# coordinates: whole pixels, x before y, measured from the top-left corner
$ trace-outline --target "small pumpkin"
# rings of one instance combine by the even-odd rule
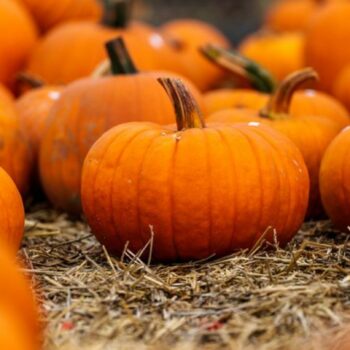
[[[39,310],[29,282],[20,271],[13,254],[8,251],[5,247],[0,246],[0,328],[0,343],[1,349],[16,350],[39,350],[42,339],[42,329],[39,320]],[[27,342],[26,347],[22,347],[24,342]]]
[[[43,139],[40,149],[39,165],[42,184],[49,199],[55,206],[72,213],[80,213],[80,187],[82,163],[91,145],[108,129],[120,123],[131,121],[152,121],[162,124],[171,123],[174,119],[174,112],[171,104],[165,93],[156,80],[158,77],[170,74],[165,72],[155,72],[139,73],[135,67],[125,47],[123,40],[119,38],[108,43],[107,46],[114,75],[100,78],[87,78],[68,85],[57,102],[53,106],[48,123],[48,127]],[[186,79],[186,83],[197,97],[201,100],[201,93]]]
[[[33,166],[33,155],[31,147],[20,126],[18,116],[14,102],[10,100],[2,99],[0,96],[0,166],[9,174],[16,184],[18,188],[23,195],[28,192]]]
[[[339,132],[341,128],[337,123],[321,116],[306,115],[295,118],[289,116],[289,108],[291,99],[294,92],[294,87],[310,79],[315,79],[316,76],[314,71],[307,69],[303,71],[293,75],[286,80],[290,83],[282,85],[270,99],[266,107],[258,112],[253,110],[248,111],[233,109],[224,110],[213,114],[207,120],[211,122],[220,122],[233,123],[242,122],[242,113],[246,122],[251,121],[258,121],[258,117],[262,123],[266,123],[270,126],[287,136],[298,146],[304,158],[310,177],[310,197],[309,202],[308,217],[315,218],[320,218],[323,214],[323,210],[319,190],[319,172],[321,161],[326,150],[329,145]]]
[[[23,68],[26,62],[26,60],[33,48],[37,39],[37,31],[35,25],[27,11],[21,4],[11,0],[2,0],[0,4],[0,83],[6,84],[8,86],[12,86],[16,72]]]
[[[349,183],[350,175],[350,155],[349,151],[350,143],[350,128],[346,128],[336,138],[329,147],[323,159],[320,172],[320,188],[323,204],[327,213],[336,227],[345,232],[349,232],[350,220],[350,187]]]
[[[196,84],[197,87],[202,91],[208,90],[219,83],[225,77],[225,73],[223,70],[204,59],[198,49],[205,44],[210,43],[224,47],[229,47],[231,42],[216,28],[204,22],[198,20],[178,19],[165,23],[159,30],[167,45],[159,54],[160,62],[158,62],[158,68],[176,72],[186,77]]]
[[[269,99],[269,95],[265,93],[272,93],[276,91],[277,86],[274,82],[274,79],[268,71],[260,67],[257,63],[239,55],[238,53],[231,50],[229,51],[211,45],[202,48],[202,52],[210,59],[231,72],[247,80],[253,89],[221,89],[206,93],[204,99],[206,107],[206,111],[208,115],[220,110],[228,108],[245,108],[259,110],[263,108]],[[289,114],[295,117],[309,115],[320,115],[338,123],[340,127],[347,127],[350,123],[349,114],[345,107],[337,100],[331,96],[322,92],[310,89],[296,91],[302,86],[306,84],[303,78],[300,83],[296,83],[299,79],[294,79],[299,75],[298,71],[291,75],[292,85],[289,77],[280,83],[280,89],[285,89],[284,85],[292,89]]]
[[[152,250],[154,260],[169,261],[201,259],[213,255],[217,257],[229,254],[240,248],[251,248],[270,226],[276,228],[278,241],[285,245],[297,231],[303,221],[307,205],[309,180],[303,159],[299,151],[287,138],[271,129],[257,124],[229,126],[221,124],[205,124],[193,99],[180,81],[169,79],[160,79],[173,102],[177,115],[177,127],[166,127],[150,123],[129,123],[118,126],[105,133],[92,147],[85,159],[82,180],[82,193],[84,212],[93,232],[111,253],[120,255],[128,241],[128,248],[135,252],[143,249],[154,233]],[[273,241],[273,234],[270,230],[265,238]]]
[[[0,167],[0,246],[9,246],[12,250],[17,251],[20,246],[24,231],[24,208],[21,196],[15,184],[8,174]]]
[[[128,13],[129,9],[126,1],[106,0],[105,14],[102,23],[89,21],[76,21],[64,24],[50,31],[39,43],[30,58],[27,69],[27,72],[44,80],[47,84],[58,85],[69,83],[83,77],[89,76],[106,57],[104,46],[105,42],[121,35],[126,42],[134,60],[140,69],[147,70],[153,69],[155,65],[154,51],[151,40],[154,33],[152,28],[140,22],[133,22],[129,23]]]
[[[301,33],[284,33],[280,34],[272,33],[257,33],[249,36],[242,41],[239,47],[241,54],[255,61],[264,67],[273,74],[274,77],[279,81],[283,80],[289,74],[304,67],[304,35]]]
[[[97,20],[100,18],[102,10],[98,0],[68,0],[52,1],[44,0],[46,1],[38,0],[19,0],[25,5],[37,22],[40,28],[44,32],[64,22],[76,20]]]

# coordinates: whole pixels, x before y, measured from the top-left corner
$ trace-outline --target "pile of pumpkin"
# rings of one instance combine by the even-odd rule
[[[350,1],[282,0],[269,11],[264,28],[244,41],[236,52],[225,36],[210,25],[196,20],[175,20],[157,28],[145,23],[130,20],[130,3],[125,0],[59,0],[1,0],[0,8],[0,165],[4,170],[0,170],[0,248],[10,252],[0,251],[0,283],[10,289],[0,288],[0,348],[25,349],[19,344],[8,345],[14,330],[3,327],[5,320],[19,319],[17,328],[25,328],[25,337],[32,335],[33,350],[37,347],[39,328],[33,299],[26,283],[15,268],[11,256],[19,249],[24,229],[24,211],[22,199],[29,195],[36,197],[42,190],[53,206],[74,215],[84,214],[93,232],[112,254],[121,254],[126,244],[134,251],[141,251],[152,239],[152,256],[155,261],[180,261],[227,255],[238,249],[253,247],[260,238],[286,245],[306,220],[330,217],[338,229],[347,230],[350,223],[350,117],[346,107],[350,107],[350,50],[347,45],[350,38]],[[9,300],[14,293],[20,293],[13,308]]]

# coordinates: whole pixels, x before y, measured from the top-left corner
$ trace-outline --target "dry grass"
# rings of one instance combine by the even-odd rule
[[[48,323],[46,349],[107,349],[186,349],[294,349],[299,341],[303,342],[316,332],[333,334],[337,328],[350,321],[350,256],[350,247],[347,242],[348,236],[332,230],[328,222],[306,224],[295,239],[285,251],[276,245],[258,249],[264,242],[251,251],[239,252],[225,259],[167,266],[146,264],[139,259],[139,255],[127,250],[121,259],[112,258],[96,241],[84,223],[70,220],[64,215],[43,207],[38,207],[27,216],[27,233],[22,252],[30,272],[40,289],[40,296]],[[301,348],[320,348],[319,344],[313,346],[302,343]]]

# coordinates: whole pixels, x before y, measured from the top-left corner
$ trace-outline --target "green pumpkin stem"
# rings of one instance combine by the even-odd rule
[[[293,96],[296,91],[304,84],[311,81],[318,81],[318,75],[316,71],[312,68],[306,68],[295,72],[286,77],[281,83],[274,94],[271,97],[265,109],[261,113],[262,116],[268,118],[273,118],[272,115],[285,115],[289,114],[291,102]]]
[[[204,128],[206,127],[203,116],[199,109],[198,105],[191,94],[187,88],[180,79],[163,78],[159,78],[158,81],[166,91],[174,107],[176,115],[177,130],[180,131],[192,128]]]
[[[102,20],[102,24],[109,27],[116,28],[126,28],[130,20],[131,15],[132,1],[130,0],[103,0],[104,8],[104,12]]]
[[[116,75],[120,75],[137,74],[138,71],[131,58],[125,44],[123,38],[119,37],[106,43],[106,48],[110,61],[112,74]]]
[[[252,87],[257,90],[266,93],[272,93],[275,89],[276,84],[275,80],[269,72],[253,61],[243,56],[233,49],[224,49],[211,44],[209,44],[200,48],[201,53],[207,58],[219,66],[240,77],[249,82]]]

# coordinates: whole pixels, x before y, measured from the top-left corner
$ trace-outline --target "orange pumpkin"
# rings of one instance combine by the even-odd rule
[[[328,92],[332,91],[334,83],[340,73],[350,63],[350,47],[348,43],[350,40],[350,2],[346,1],[339,1],[325,6],[314,16],[306,33],[305,55],[306,63],[316,69],[320,76],[320,88]]]
[[[280,34],[268,33],[258,33],[249,36],[240,44],[239,51],[245,56],[255,61],[270,71],[275,78],[280,81],[284,79],[288,75],[293,72],[304,67],[304,35],[300,33],[284,33]]]
[[[38,0],[20,0],[29,10],[35,19],[42,31],[46,31],[59,24],[74,20],[85,19],[98,20],[101,15],[101,7],[98,0],[66,0],[52,1],[44,0],[46,1]]]
[[[295,117],[309,115],[320,115],[338,123],[340,127],[344,127],[350,124],[349,114],[345,107],[337,100],[331,96],[321,92],[309,89],[298,91],[296,90],[305,84],[305,80],[301,79],[301,84],[295,79],[295,75],[291,75],[292,79],[292,85],[289,77],[280,83],[280,88],[284,90],[284,86],[289,86],[292,90],[289,114]],[[213,61],[235,74],[245,78],[254,89],[273,92],[276,88],[273,84],[273,80],[268,71],[264,70],[255,63],[231,51],[229,52],[216,47],[210,46],[201,50]],[[269,95],[250,89],[221,89],[204,94],[204,99],[208,116],[217,111],[229,108],[245,108],[259,110],[264,107],[269,99]]]
[[[19,115],[19,119],[23,132],[27,137],[31,144],[35,158],[37,157],[39,150],[39,146],[45,132],[48,116],[53,105],[59,98],[63,89],[62,87],[54,86],[43,86],[29,91],[19,98],[16,102],[16,107]]]
[[[171,104],[165,93],[156,80],[160,76],[164,76],[167,72],[160,72],[138,73],[125,48],[122,40],[118,39],[107,44],[115,76],[84,79],[68,86],[64,91],[59,101],[54,105],[50,115],[48,128],[44,136],[40,151],[40,173],[43,187],[50,201],[56,206],[72,213],[79,213],[81,209],[80,204],[80,184],[82,163],[91,145],[108,129],[118,124],[130,121],[152,121],[162,124],[171,123],[174,119],[174,112]],[[190,82],[186,81],[191,90],[200,99],[201,95],[198,91]]]
[[[0,247],[0,341],[0,348],[11,350],[39,350],[42,339],[41,325],[39,323],[39,319],[38,308],[30,286],[29,282],[22,274],[19,270],[14,258],[4,247]]]
[[[225,76],[225,72],[221,69],[204,59],[198,49],[205,44],[210,43],[225,47],[230,47],[229,40],[214,27],[206,23],[196,20],[179,19],[167,23],[160,28],[160,32],[163,36],[168,44],[166,48],[159,53],[160,62],[158,62],[158,68],[176,72],[186,77],[195,83],[198,88],[203,91],[208,90],[221,81]]]
[[[21,196],[12,180],[6,172],[0,167],[0,246],[5,245],[16,251],[19,249],[24,231],[24,209]]]
[[[204,124],[194,101],[179,80],[163,79],[162,83],[172,98],[177,115],[177,127],[164,127],[151,123],[127,123],[111,129],[94,144],[85,159],[82,181],[82,194],[84,211],[93,232],[111,253],[120,255],[128,241],[130,249],[135,252],[143,249],[153,234],[152,254],[155,260],[166,261],[199,259],[214,255],[218,257],[229,254],[240,248],[252,248],[269,226],[277,229],[277,239],[285,245],[297,231],[303,221],[308,199],[308,175],[300,153],[288,139],[271,129],[256,125],[237,125],[232,127],[221,124]],[[269,241],[273,240],[272,230],[265,236]]]
[[[25,8],[15,1],[11,0],[2,0],[0,6],[0,82],[10,86],[12,85],[16,72],[21,69],[24,65],[28,56],[36,43],[37,33],[35,26],[30,16],[25,9]]]
[[[301,115],[297,118],[293,118],[288,115],[289,111],[289,107],[295,84],[311,78],[315,77],[314,72],[309,70],[304,71],[292,76],[288,79],[289,84],[282,85],[271,98],[266,107],[259,112],[250,111],[246,111],[246,121],[256,121],[260,116],[260,121],[269,125],[291,139],[299,148],[303,156],[310,175],[310,195],[308,217],[317,218],[323,214],[323,210],[320,198],[319,189],[319,172],[321,161],[326,150],[329,145],[339,132],[341,128],[337,123],[321,116]],[[233,123],[242,122],[242,116],[244,110],[231,109],[218,112],[209,117],[207,121],[214,122],[220,122]]]
[[[14,181],[22,194],[26,194],[28,190],[33,164],[32,159],[32,151],[30,145],[23,132],[20,126],[17,113],[14,102],[4,100],[0,98],[0,164],[11,177]]]
[[[350,185],[349,181],[350,177],[350,155],[349,151],[350,143],[350,128],[346,128],[332,143],[328,149],[323,159],[320,174],[320,188],[323,204],[327,213],[336,227],[345,232],[349,232],[350,220]]]
[[[346,106],[349,111],[350,109],[350,65],[346,65],[344,69],[342,69],[337,78],[334,82],[333,88],[333,92],[334,96]]]
[[[131,53],[138,67],[143,70],[149,70],[154,68],[155,63],[154,50],[152,46],[151,39],[154,33],[152,29],[144,24],[133,22],[128,24],[126,16],[126,1],[119,2],[115,3],[112,9],[106,8],[106,14],[104,24],[88,21],[77,21],[68,23],[55,28],[46,35],[37,46],[32,55],[29,61],[27,69],[28,73],[43,79],[46,83],[56,85],[65,84],[90,75],[96,68],[106,57],[104,47],[104,43],[118,36],[122,36],[126,42]],[[107,13],[116,17],[108,18]]]
[[[4,85],[0,84],[0,104],[2,100],[6,104],[12,104],[10,103],[14,102],[14,97],[10,91]]]
[[[306,29],[309,22],[312,17],[319,8],[318,1],[312,0],[285,0],[283,1],[277,1],[274,5],[270,7],[267,13],[265,21],[265,25],[268,29],[279,32],[285,32],[303,31]]]

